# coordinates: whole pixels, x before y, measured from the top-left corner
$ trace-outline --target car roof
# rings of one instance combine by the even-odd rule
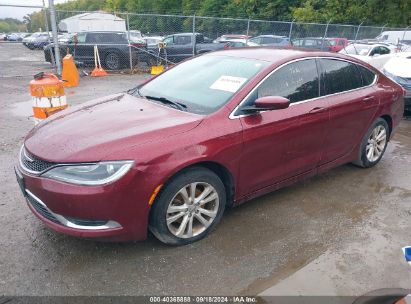
[[[250,59],[260,60],[269,62],[273,63],[278,63],[283,62],[310,57],[327,57],[346,60],[358,63],[365,64],[360,60],[343,54],[318,51],[308,49],[284,47],[285,48],[277,47],[253,47],[251,48],[237,48],[225,50],[221,50],[205,54],[204,56],[227,56]]]
[[[287,36],[275,35],[271,35],[268,34],[264,35],[260,35],[255,37],[263,37],[278,38],[288,38]]]
[[[391,46],[383,43],[367,43],[359,42],[361,43],[356,42],[358,43],[352,43],[349,45],[353,45],[357,46],[360,45],[365,46],[369,46],[371,47],[380,46],[388,47]]]
[[[121,31],[81,31],[76,34],[83,33],[104,33],[119,34],[124,34],[127,32]]]
[[[176,36],[189,35],[193,35],[193,33],[191,32],[188,32],[184,33],[179,33],[167,35],[170,36]],[[195,35],[202,35],[201,33],[197,33],[196,31]]]

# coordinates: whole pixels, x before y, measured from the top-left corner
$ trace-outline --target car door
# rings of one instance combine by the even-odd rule
[[[288,98],[291,103],[287,109],[267,111],[251,115],[240,116],[243,129],[243,151],[240,164],[240,188],[244,195],[286,179],[314,169],[317,165],[323,150],[323,143],[329,118],[327,100],[319,98],[319,79],[315,59],[308,59],[289,63],[276,70],[255,89],[239,108],[241,114],[241,107],[252,105],[257,98],[267,96],[280,96]]]
[[[322,164],[333,161],[350,153],[359,142],[366,131],[377,110],[377,106],[379,103],[378,93],[372,85],[374,82],[376,75],[372,72],[364,67],[346,61],[335,59],[319,59],[322,72],[323,86],[322,95],[328,100],[330,109],[330,116],[329,131],[327,135],[325,143],[326,149],[320,163]]]
[[[173,62],[178,62],[182,60],[191,56],[192,56],[192,52],[191,35],[173,35],[163,39],[166,44],[166,50],[168,59]]]

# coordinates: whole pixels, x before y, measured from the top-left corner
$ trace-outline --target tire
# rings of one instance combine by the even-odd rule
[[[213,172],[205,168],[199,167],[194,167],[184,171],[173,178],[163,187],[155,201],[150,212],[149,223],[149,229],[154,234],[157,239],[166,244],[173,245],[183,245],[195,242],[205,237],[220,221],[224,212],[226,201],[226,195],[225,188],[220,178]],[[197,200],[203,193],[205,201],[201,200],[193,203],[192,198],[192,189],[195,189],[194,196]]]
[[[378,118],[371,126],[366,133],[361,143],[359,159],[353,164],[365,168],[369,168],[375,166],[381,159],[386,149],[388,143],[390,131],[387,122],[383,118]]]
[[[104,63],[105,67],[109,70],[120,70],[121,68],[121,64],[120,55],[116,52],[110,52],[108,53],[107,53],[104,59]]]

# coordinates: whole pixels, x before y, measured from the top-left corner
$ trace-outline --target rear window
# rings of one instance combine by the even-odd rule
[[[376,76],[373,72],[366,68],[358,65],[359,66],[357,66],[361,74],[362,78],[362,82],[363,86],[367,86],[372,84],[374,81]]]
[[[360,73],[356,65],[345,61],[330,59],[320,59],[321,64],[324,77],[325,91],[323,95],[327,95],[346,91],[362,87],[362,78]]]
[[[341,52],[342,53],[354,55],[367,55],[370,50],[371,50],[372,46],[366,45],[355,44],[351,44],[344,48]]]
[[[124,33],[88,33],[87,36],[87,42],[90,43],[102,43],[123,44],[127,42],[127,41],[126,37]]]

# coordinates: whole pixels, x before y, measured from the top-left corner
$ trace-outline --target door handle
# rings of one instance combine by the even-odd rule
[[[316,107],[312,109],[308,112],[311,114],[322,113],[328,110],[326,109],[328,108],[322,107]]]
[[[375,98],[374,96],[367,96],[363,98],[364,103],[365,102],[368,102],[376,99]]]

